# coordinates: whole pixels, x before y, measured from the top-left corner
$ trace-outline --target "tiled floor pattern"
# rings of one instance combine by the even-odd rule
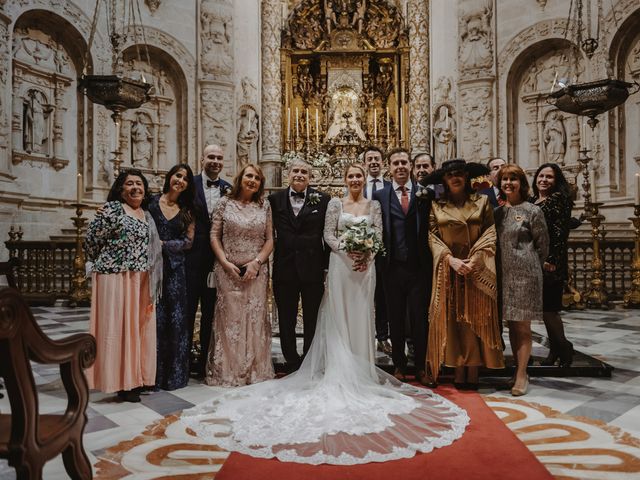
[[[564,314],[568,335],[576,349],[597,357],[616,367],[612,379],[590,378],[533,378],[528,396],[514,401],[508,393],[488,385],[501,382],[488,379],[481,390],[490,405],[557,478],[616,479],[640,478],[640,322],[640,311],[616,309],[611,311],[583,311]],[[210,447],[185,448],[194,445],[191,436],[181,428],[174,415],[183,409],[211,398],[217,390],[192,380],[188,387],[175,392],[158,392],[145,396],[140,404],[119,403],[112,395],[92,393],[88,412],[89,420],[85,436],[85,446],[100,478],[148,479],[169,476],[178,477],[179,473],[216,472],[226,454]],[[53,339],[88,330],[88,309],[46,308],[33,308],[43,330]],[[65,409],[66,402],[56,366],[37,366],[33,370],[39,388],[41,413],[58,412]],[[46,464],[44,476],[47,480],[67,479],[60,458]],[[4,461],[0,461],[0,479],[14,479],[13,471]],[[533,353],[544,357],[546,349],[536,343]],[[6,397],[0,401],[0,410],[8,411],[8,403]],[[544,334],[544,326],[535,325],[534,330]],[[276,339],[273,346],[274,354],[280,352]]]

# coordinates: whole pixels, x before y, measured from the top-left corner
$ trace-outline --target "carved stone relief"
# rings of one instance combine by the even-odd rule
[[[145,0],[145,4],[146,4],[149,10],[152,15],[155,14],[161,3],[161,0]]]
[[[410,68],[411,74],[409,78],[409,107],[410,143],[412,150],[416,153],[429,152],[430,148],[429,127],[429,104],[429,29],[425,27],[428,23],[428,2],[421,0],[409,0],[408,7],[408,17],[410,44]]]
[[[546,162],[551,162],[560,164],[564,164],[566,149],[567,151],[567,133],[563,122],[564,118],[560,112],[556,111],[552,111],[545,120],[543,131],[543,140],[545,148],[545,156]]]
[[[229,155],[228,147],[232,142],[232,131],[231,124],[233,116],[232,112],[233,106],[233,97],[231,89],[226,90],[203,86],[201,93],[201,127],[203,135],[203,144],[217,144],[224,150],[226,155]]]
[[[131,164],[135,167],[141,167],[152,168],[152,159],[154,139],[154,128],[151,116],[139,110],[136,114],[135,119],[131,124],[130,132],[131,144]]]
[[[460,129],[462,136],[461,148],[462,157],[468,160],[480,162],[485,160],[492,155],[491,142],[493,128],[492,127],[492,87],[483,85],[465,88],[460,90],[460,94],[463,128]]]
[[[8,112],[5,107],[7,104],[9,91],[7,84],[10,61],[9,40],[9,33],[7,25],[0,21],[0,148],[7,146],[7,141],[9,134],[9,123],[7,119]],[[0,158],[0,171],[6,170],[5,160],[7,159]],[[1,150],[0,155],[5,155]]]
[[[229,1],[219,0],[204,0],[201,5],[200,19],[201,27],[201,65],[202,71],[216,79],[230,79],[233,73],[232,18],[233,5]]]
[[[280,186],[281,182],[280,157],[280,146],[282,129],[281,122],[281,97],[282,87],[280,75],[280,49],[282,13],[280,1],[276,0],[262,0],[261,7],[262,83],[262,93],[261,97],[262,105],[262,161],[268,186]]]
[[[434,88],[435,100],[437,102],[444,102],[455,103],[455,94],[453,91],[453,82],[452,77],[440,76],[438,80],[435,89]]]
[[[476,78],[487,73],[491,73],[493,62],[493,32],[492,27],[493,5],[490,0],[481,0],[461,9],[459,20],[460,47],[459,56],[462,78]]]

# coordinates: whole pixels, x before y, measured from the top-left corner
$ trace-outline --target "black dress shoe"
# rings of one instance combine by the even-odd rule
[[[140,394],[140,390],[137,388],[130,390],[122,390],[117,392],[117,396],[123,401],[133,403],[137,403],[141,401]]]

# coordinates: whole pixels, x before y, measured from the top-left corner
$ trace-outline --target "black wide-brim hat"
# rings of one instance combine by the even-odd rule
[[[489,169],[484,165],[474,162],[467,162],[463,159],[452,159],[444,162],[441,167],[423,179],[420,183],[424,185],[437,184],[441,184],[443,181],[444,174],[448,172],[457,171],[461,170],[466,172],[470,179],[481,176],[490,174]]]

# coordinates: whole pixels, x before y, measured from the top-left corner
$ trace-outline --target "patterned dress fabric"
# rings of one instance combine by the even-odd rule
[[[96,362],[86,373],[89,386],[107,393],[122,390],[128,390],[145,385],[149,386],[155,384],[156,366],[156,335],[155,314],[149,288],[148,260],[149,226],[147,222],[128,215],[119,201],[113,201],[105,204],[88,227],[85,245],[87,260],[93,263],[90,333],[95,336],[97,345]]]
[[[498,237],[498,249],[500,269],[502,277],[502,316],[503,322],[527,321],[542,321],[543,270],[542,266],[547,256],[549,239],[544,215],[538,207],[530,203],[524,202],[515,206],[500,206],[494,213]]]
[[[411,457],[418,452],[427,452],[450,444],[463,434],[469,421],[466,412],[429,389],[418,388],[401,382],[374,366],[374,317],[375,267],[372,259],[366,272],[353,271],[353,264],[342,247],[341,237],[347,228],[357,222],[365,222],[380,234],[382,227],[381,209],[378,201],[371,201],[368,215],[356,216],[343,211],[341,201],[335,198],[329,201],[325,220],[324,239],[331,248],[326,287],[318,315],[318,321],[312,344],[299,369],[284,378],[226,390],[208,401],[184,412],[181,420],[200,437],[225,449],[263,458],[275,457],[282,461],[315,464],[325,463],[343,465],[370,463]]]
[[[215,262],[214,275],[217,292],[213,330],[206,371],[206,381],[208,385],[231,386],[247,385],[273,378],[274,372],[271,357],[271,327],[267,314],[267,288],[269,272],[266,261],[260,268],[258,278],[248,281],[238,281],[225,272],[220,262]],[[265,243],[267,232],[273,230],[270,202],[264,201],[262,205],[255,202],[245,203],[225,197],[219,201],[213,214],[211,237],[220,238],[227,260],[238,266],[244,265],[257,257]]]
[[[185,262],[185,251],[191,248],[192,240],[187,234],[178,214],[168,220],[159,207],[159,195],[153,197],[150,203],[149,210],[155,222],[159,236],[163,244],[163,277],[162,296],[156,307],[157,347],[157,361],[156,386],[165,390],[173,390],[185,387],[188,383],[189,375],[189,349],[190,345],[186,315],[187,304]]]
[[[556,191],[544,201],[537,203],[543,212],[548,229],[549,239],[549,252],[545,261],[556,266],[556,270],[552,272],[544,272],[543,295],[544,311],[555,312],[562,310],[562,297],[564,290],[564,283],[568,278],[568,249],[569,225],[571,217],[572,201],[561,192]],[[533,197],[528,200],[533,203],[538,202],[539,198]]]

